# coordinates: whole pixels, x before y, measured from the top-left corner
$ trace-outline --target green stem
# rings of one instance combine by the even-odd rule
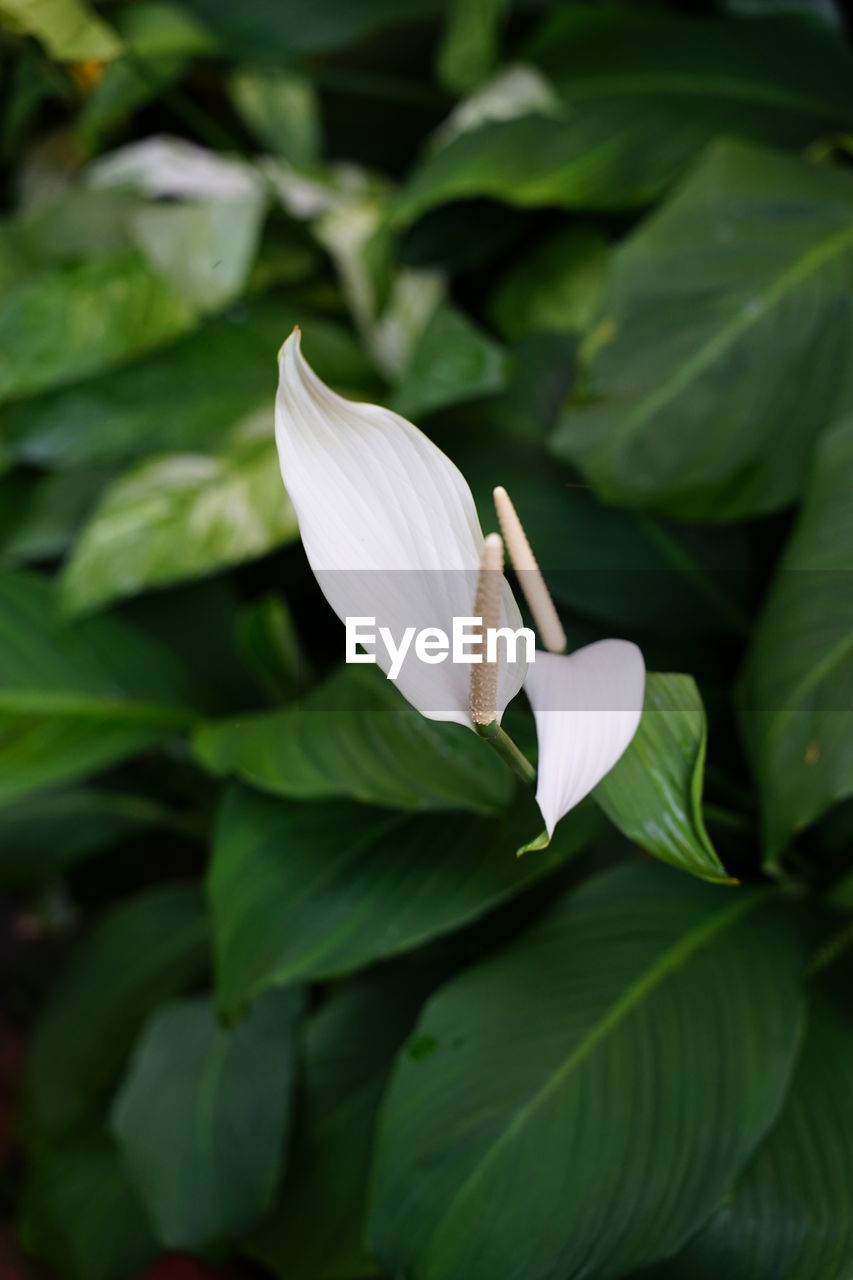
[[[475,728],[478,734],[489,742],[501,757],[526,784],[534,784],[536,780],[536,770],[509,736],[501,727],[497,720],[485,725],[475,724]]]

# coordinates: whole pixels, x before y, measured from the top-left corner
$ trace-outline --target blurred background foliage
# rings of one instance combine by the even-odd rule
[[[0,1272],[87,1280],[214,1275],[315,1280],[562,1280],[630,1276],[655,1280],[849,1280],[853,1275],[853,1021],[848,944],[853,938],[853,62],[840,5],[824,0],[592,3],[544,0],[0,0],[0,166],[0,948]],[[612,634],[638,641],[651,671],[642,726],[626,756],[543,852],[514,855],[538,830],[534,803],[473,734],[422,720],[375,672],[341,667],[341,634],[308,569],[278,473],[272,423],[276,349],[297,321],[317,372],[345,395],[386,403],[419,423],[466,472],[489,529],[491,486],[509,486],[576,646]],[[532,744],[530,715],[513,706],[513,733]]]

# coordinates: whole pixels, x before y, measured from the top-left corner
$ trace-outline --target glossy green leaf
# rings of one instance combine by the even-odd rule
[[[153,1222],[160,1242],[169,1247],[197,1250],[240,1234],[269,1207],[283,1163],[295,1066],[293,1034],[301,1003],[299,991],[267,993],[234,1028],[225,1028],[217,1022],[207,996],[177,1001],[159,1009],[145,1027],[112,1112],[112,1123],[127,1168]]]
[[[462,312],[443,303],[436,311],[412,347],[393,401],[395,410],[411,419],[455,403],[463,402],[498,391],[505,385],[505,355],[501,348],[471,323]]]
[[[766,606],[755,631],[740,690],[741,722],[762,791],[767,856],[773,865],[793,834],[819,817],[834,802],[853,793],[853,599],[850,588],[853,553],[853,417],[841,421],[821,440],[800,518],[781,561]]]
[[[350,335],[339,324],[302,318],[290,304],[264,297],[203,325],[198,331],[131,366],[22,405],[10,405],[0,410],[0,441],[8,440],[24,460],[43,466],[66,468],[122,462],[163,452],[208,452],[221,446],[242,418],[273,402],[276,384],[275,356],[279,346],[299,318],[318,374],[342,391],[375,386],[375,376]]]
[[[616,253],[600,323],[588,344],[590,356],[582,402],[572,408],[554,438],[555,450],[578,465],[604,499],[626,506],[652,508],[678,518],[716,522],[772,510],[790,502],[801,490],[805,464],[817,433],[833,418],[848,394],[844,354],[853,336],[853,178],[840,171],[727,143],[716,146],[663,209],[641,226]]]
[[[228,792],[219,815],[208,882],[213,921],[217,995],[222,1009],[230,1017],[263,989],[299,980],[339,976],[413,947],[469,922],[557,868],[597,833],[596,815],[585,807],[563,822],[548,852],[518,860],[514,852],[539,821],[532,802],[518,806],[510,820],[501,821],[466,815],[404,815],[345,802],[318,804],[273,799],[242,789]]]
[[[192,309],[135,254],[122,254],[81,260],[73,265],[54,267],[24,280],[0,298],[0,402],[34,394],[107,370],[170,341],[191,327],[194,321]]]
[[[151,459],[110,485],[81,535],[62,581],[63,604],[75,614],[95,609],[116,598],[189,579],[260,556],[298,537],[296,517],[281,483],[271,411],[263,409],[238,428],[229,447],[216,455],[177,454]]]
[[[194,735],[195,755],[204,766],[217,774],[233,774],[258,788],[291,798],[310,799],[349,797],[368,803],[406,809],[464,809],[491,814],[508,806],[513,794],[513,774],[482,739],[463,726],[427,720],[411,707],[376,667],[347,666],[298,702],[280,710],[203,724]]]
[[[424,1280],[493,1280],[512,1258],[513,1274],[533,1280],[618,1276],[673,1253],[710,1214],[775,1117],[783,1098],[799,1037],[801,948],[788,916],[762,893],[741,891],[728,895],[662,868],[636,865],[597,877],[562,902],[537,926],[500,954],[453,980],[430,1000],[408,1045],[401,1053],[381,1112],[369,1238],[388,1271],[406,1269]]]
[[[594,791],[595,799],[610,819],[628,838],[663,861],[708,881],[732,883],[719,859],[705,829],[701,806],[707,734],[706,719],[701,696],[691,676],[651,673],[647,677],[644,707],[639,729],[623,757]]]
[[[109,60],[122,52],[122,43],[115,31],[83,0],[0,0],[0,15],[22,31],[35,36],[42,42],[51,57],[61,60]]]
[[[796,148],[849,127],[853,117],[853,63],[842,41],[820,25],[782,16],[753,22],[654,11],[644,7],[594,6],[570,2],[556,7],[526,54],[552,81],[563,107],[562,119],[539,113],[483,125],[430,152],[413,173],[400,198],[396,216],[404,223],[447,201],[486,196],[522,206],[557,206],[598,210],[647,204],[677,177],[709,141],[721,135]]]
[[[812,999],[807,1032],[788,1097],[778,1120],[719,1209],[662,1275],[687,1280],[798,1280],[847,1280],[853,1272],[853,1160],[853,1024],[846,995],[817,992]]]
[[[502,334],[510,339],[541,332],[580,334],[588,328],[598,306],[604,283],[607,258],[604,238],[594,227],[568,226],[541,241],[503,276],[491,300],[491,313]]]
[[[251,1236],[248,1253],[288,1280],[316,1280],[317,1276],[358,1276],[362,1280],[378,1270],[361,1242],[366,1195],[365,1170],[369,1165],[377,1111],[394,1056],[415,1021],[419,1007],[432,985],[431,976],[404,969],[379,971],[333,989],[327,1000],[311,1017],[305,1028],[302,1057],[303,1088],[299,1100],[289,1172],[278,1195],[275,1209]]]
[[[192,723],[195,717],[182,673],[167,652],[128,625],[112,619],[70,624],[60,616],[51,582],[25,573],[0,572],[0,802],[6,802],[41,787],[83,777],[157,742]]]
[[[157,1243],[112,1139],[98,1132],[55,1146],[49,1146],[36,1154],[25,1195],[21,1236],[27,1250],[51,1262],[62,1275],[74,1280],[111,1280],[137,1274],[157,1254]]]
[[[150,266],[193,308],[205,312],[218,310],[239,296],[245,288],[257,249],[265,208],[265,197],[259,192],[241,199],[193,201],[177,204],[149,204],[139,209],[132,219],[134,239]]]
[[[207,961],[207,928],[201,896],[195,886],[166,885],[125,901],[113,910],[80,946],[35,1031],[27,1072],[27,1112],[38,1134],[55,1138],[78,1132],[96,1117],[111,1093],[140,1026],[151,1010],[201,976]]]

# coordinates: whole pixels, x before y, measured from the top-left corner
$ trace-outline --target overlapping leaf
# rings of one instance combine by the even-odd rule
[[[800,519],[779,566],[773,588],[755,632],[740,691],[741,721],[762,790],[767,855],[773,864],[794,833],[820,816],[833,802],[853,793],[853,538],[853,420],[849,416],[834,426],[821,442]]]
[[[488,1280],[511,1273],[529,1279],[618,1276],[672,1254],[710,1214],[779,1111],[798,1042],[800,1011],[798,952],[787,921],[762,894],[739,891],[732,897],[661,868],[631,867],[593,879],[505,952],[454,980],[430,1000],[408,1045],[400,1054],[381,1114],[369,1239],[388,1270],[409,1269],[425,1280]],[[416,1185],[417,1196],[399,1193]]]
[[[589,365],[582,399],[567,414],[553,441],[557,452],[578,464],[603,498],[626,506],[651,508],[685,520],[723,521],[772,510],[790,502],[801,491],[805,465],[817,433],[836,416],[849,394],[844,355],[853,337],[853,179],[843,172],[729,143],[714,148],[676,194],[617,251],[597,331],[589,342]]]
[[[314,804],[276,799],[236,788],[226,795],[219,817],[207,885],[212,909],[218,1001],[229,1017],[261,990],[299,980],[332,977],[362,968],[379,959],[402,952],[471,921],[559,867],[598,832],[595,813],[584,807],[563,821],[549,850],[518,860],[514,852],[540,821],[532,803],[519,804],[510,822],[459,814],[410,817],[346,802]]]
[[[0,801],[7,801],[47,785],[83,777],[189,726],[195,718],[183,673],[164,650],[126,624],[110,619],[74,624],[61,618],[51,582],[33,575],[3,571],[0,575]]]

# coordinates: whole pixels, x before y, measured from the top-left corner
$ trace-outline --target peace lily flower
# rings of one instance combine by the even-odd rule
[[[471,615],[485,539],[470,489],[457,466],[418,429],[397,414],[379,406],[351,402],[335,393],[319,379],[302,356],[298,328],[285,342],[279,354],[280,379],[276,403],[276,438],[283,480],[295,510],[306,555],[324,594],[339,618],[375,618],[375,632],[385,629],[398,645],[406,632],[438,629],[450,635],[454,619]],[[395,680],[401,692],[426,718],[455,721],[470,727],[469,702],[470,666],[448,662],[426,664],[410,649]],[[497,686],[497,720],[521,687],[527,663],[501,664]],[[519,630],[523,621],[508,584],[503,584],[500,625]],[[377,662],[387,675],[392,665],[392,654],[377,646]]]
[[[305,552],[325,597],[341,619],[375,619],[376,630],[397,638],[406,631],[439,628],[450,635],[454,618],[482,617],[484,633],[493,624],[519,631],[521,615],[502,573],[503,545],[497,534],[484,538],[470,489],[458,468],[416,427],[389,409],[342,399],[319,379],[301,355],[299,330],[295,330],[280,349],[275,431],[282,476],[298,519]],[[478,728],[524,774],[534,771],[498,726],[506,706],[524,684],[536,721],[539,749],[536,797],[548,834],[529,848],[546,844],[560,818],[584,798],[611,769],[632,740],[641,716],[645,671],[639,648],[624,640],[604,640],[571,653],[537,652],[528,670],[523,660],[509,662],[499,646],[496,659],[471,666],[446,661],[434,665],[410,652],[399,662],[377,645],[376,660],[386,674],[393,670],[400,692],[425,716]],[[494,493],[502,532],[532,613],[548,649],[564,649],[565,635],[513,506],[502,488]]]

